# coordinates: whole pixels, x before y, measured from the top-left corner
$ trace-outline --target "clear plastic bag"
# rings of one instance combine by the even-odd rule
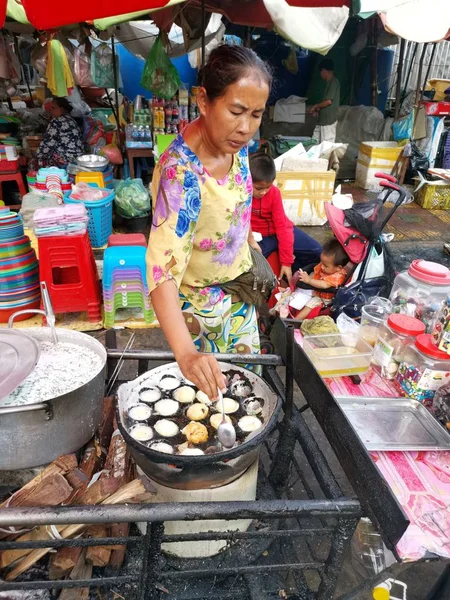
[[[161,34],[159,35],[152,47],[146,60],[140,84],[151,92],[157,97],[171,99],[182,85],[178,72],[169,59],[162,44]]]
[[[91,59],[91,70],[92,80],[95,85],[101,88],[114,88],[114,79],[113,56],[112,51],[108,44],[103,43],[92,50]]]
[[[150,199],[149,194],[141,179],[128,179],[120,181],[115,189],[115,210],[118,215],[127,218],[141,217],[150,213]]]
[[[92,47],[89,41],[86,41],[85,44],[81,45],[74,50],[74,78],[76,84],[82,87],[89,87],[94,86],[91,73],[91,59]]]

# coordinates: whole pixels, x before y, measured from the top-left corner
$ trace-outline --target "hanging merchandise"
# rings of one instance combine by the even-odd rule
[[[95,85],[101,88],[115,88],[113,55],[111,47],[106,43],[102,43],[92,50],[91,59],[91,70],[92,80]],[[118,62],[118,57],[117,60],[117,70],[119,73]]]
[[[393,137],[395,141],[400,142],[406,140],[410,140],[412,136],[414,124],[414,118],[415,112],[413,109],[408,115],[400,118],[393,122],[392,126],[393,132]]]
[[[81,87],[91,87],[94,85],[92,80],[91,69],[91,60],[92,46],[88,38],[86,41],[74,50],[74,75],[75,83]]]
[[[171,99],[176,93],[182,84],[177,70],[170,61],[162,44],[162,38],[160,34],[151,49],[146,60],[140,84],[151,92],[157,97],[167,99]]]
[[[46,72],[47,86],[54,96],[61,97],[65,97],[69,95],[70,91],[75,85],[71,69],[66,54],[64,47],[60,40],[53,38],[47,42],[48,50],[48,55]]]
[[[86,116],[83,120],[84,125],[83,132],[83,138],[86,144],[89,148],[91,152],[95,153],[96,149],[106,144],[106,140],[104,127],[101,121],[90,116]]]
[[[21,77],[21,73],[20,62],[18,57],[13,50],[13,39],[0,33],[0,78],[5,80],[14,84],[19,84]]]

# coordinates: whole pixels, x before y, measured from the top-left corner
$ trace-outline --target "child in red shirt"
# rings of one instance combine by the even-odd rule
[[[313,275],[311,275],[302,270],[299,271],[299,280],[315,288],[312,298],[299,313],[296,318],[300,320],[307,318],[312,309],[321,306],[328,306],[334,296],[333,293],[322,291],[332,287],[339,287],[344,283],[348,275],[345,265],[349,262],[349,258],[341,244],[336,239],[332,239],[324,244],[320,259],[320,263],[314,267]]]
[[[267,154],[255,154],[250,157],[250,167],[253,183],[253,198],[252,203],[251,226],[252,231],[260,233],[264,237],[258,245],[250,233],[249,244],[262,252],[266,258],[273,252],[278,250],[281,267],[279,278],[285,277],[289,284],[292,278],[292,273],[311,264],[319,263],[322,248],[318,242],[293,225],[284,212],[283,203],[279,189],[273,185],[276,175],[276,169],[273,159]]]

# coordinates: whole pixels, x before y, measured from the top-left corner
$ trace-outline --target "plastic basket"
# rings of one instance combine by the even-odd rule
[[[90,240],[92,247],[97,248],[101,247],[107,243],[109,237],[112,233],[113,202],[115,197],[115,192],[108,189],[98,188],[109,194],[103,200],[87,201],[71,199],[71,191],[64,196],[64,202],[68,204],[82,202],[85,206],[88,213],[89,220],[88,225],[88,231]]]

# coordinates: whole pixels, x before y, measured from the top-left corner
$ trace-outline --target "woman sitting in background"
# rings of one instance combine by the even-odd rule
[[[72,106],[66,98],[53,98],[49,110],[52,119],[47,129],[43,139],[34,158],[30,163],[29,168],[36,171],[40,168],[47,167],[53,167],[66,168],[70,162],[75,162],[77,157],[84,154],[84,145],[81,131],[75,119],[70,116],[72,110]]]

